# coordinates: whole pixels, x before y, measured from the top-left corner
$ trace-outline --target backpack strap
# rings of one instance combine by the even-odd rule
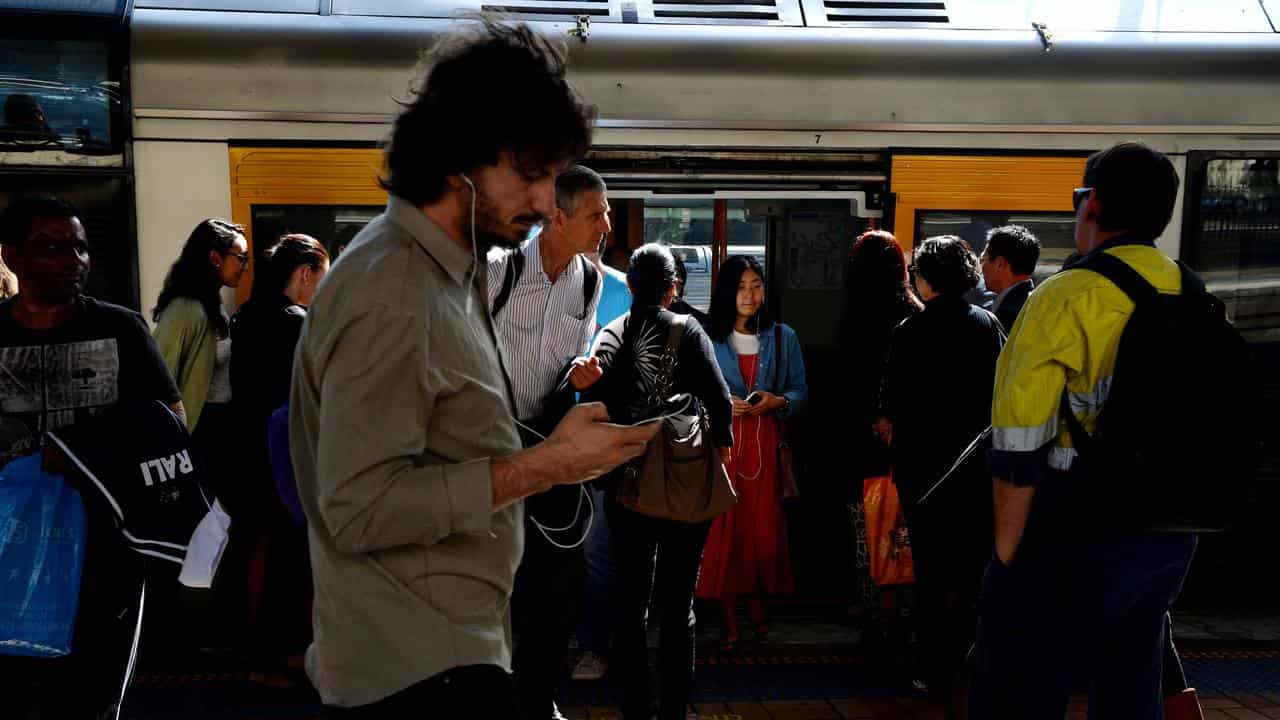
[[[1117,286],[1137,305],[1142,305],[1148,302],[1158,299],[1158,291],[1139,273],[1122,260],[1105,252],[1097,252],[1073,264],[1071,268],[1091,271],[1102,276]]]
[[[582,260],[584,269],[583,288],[583,316],[585,317],[590,307],[595,295],[600,278],[600,272],[596,266],[588,259],[584,256],[580,256]]]
[[[491,318],[496,318],[498,314],[506,305],[517,281],[522,275],[525,262],[525,257],[521,246],[509,253],[506,270],[501,288],[495,299],[491,313]]]
[[[1181,273],[1182,289],[1182,294],[1199,294],[1208,293],[1207,288],[1202,278],[1188,266],[1180,260],[1176,261]]]
[[[1072,441],[1072,445],[1078,455],[1088,455],[1093,441],[1092,437],[1085,429],[1071,408],[1068,389],[1064,386],[1060,402],[1060,416],[1065,423]]]
[[[1129,265],[1122,260],[1105,252],[1096,252],[1072,264],[1069,269],[1079,269],[1093,272],[1102,276],[1117,286],[1138,306],[1157,301],[1159,295],[1158,290]],[[1073,412],[1070,403],[1068,389],[1064,387],[1060,403],[1060,415],[1067,427],[1074,448],[1080,456],[1089,454],[1093,439]],[[1196,277],[1190,285],[1184,284],[1184,290],[1198,283],[1202,290],[1204,285]],[[1185,281],[1188,271],[1185,266],[1179,263]]]

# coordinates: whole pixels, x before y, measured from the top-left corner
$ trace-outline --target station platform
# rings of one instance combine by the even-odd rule
[[[790,616],[775,619],[766,643],[748,640],[731,655],[718,652],[713,626],[700,633],[697,667],[697,688],[692,708],[705,720],[941,720],[943,713],[915,693],[882,654],[868,648],[855,624],[828,616]],[[1280,616],[1200,613],[1175,613],[1175,634],[1190,684],[1199,690],[1208,720],[1280,720]],[[125,716],[134,720],[309,720],[319,715],[318,699],[304,682],[286,688],[274,677],[224,659],[210,659],[161,667],[143,667],[131,690]],[[569,720],[620,720],[618,689],[608,677],[598,682],[568,681],[561,710]],[[1084,697],[1076,697],[1066,718],[1085,719]]]

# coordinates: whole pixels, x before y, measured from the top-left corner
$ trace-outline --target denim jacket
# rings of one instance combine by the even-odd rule
[[[758,357],[757,386],[753,388],[747,387],[740,371],[737,353],[727,340],[713,342],[717,361],[732,395],[744,400],[752,390],[762,390],[786,397],[790,402],[790,409],[779,414],[798,412],[807,401],[808,393],[803,356],[798,338],[793,328],[780,323],[776,323],[759,334],[760,352]],[[781,332],[782,367],[775,381],[775,336],[776,332]]]

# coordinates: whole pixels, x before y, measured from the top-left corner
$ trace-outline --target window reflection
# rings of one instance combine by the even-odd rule
[[[709,309],[712,280],[712,249],[714,218],[714,199],[651,198],[644,201],[644,243],[654,242],[666,245],[684,262],[688,276],[684,290],[684,300],[694,307],[704,311]],[[744,200],[727,200],[727,255],[752,255],[767,267],[768,219],[750,214]]]
[[[1229,314],[1247,338],[1253,341],[1280,342],[1280,157],[1241,159],[1212,159],[1206,163],[1204,188],[1199,199],[1199,220],[1193,232],[1188,255],[1194,268],[1202,273],[1209,289],[1226,303]]]
[[[55,40],[0,35],[0,102],[3,108],[0,126],[0,145],[7,149],[65,149],[83,152],[114,152],[117,144],[112,132],[113,120],[122,111],[120,84],[109,76],[109,45],[104,41]]]
[[[285,233],[300,233],[312,236],[324,246],[332,258],[336,259],[360,230],[371,220],[383,212],[383,206],[352,205],[348,206],[320,205],[253,205],[251,230],[256,248],[264,247]]]
[[[711,285],[714,202],[711,198],[701,199],[672,199],[653,198],[644,200],[644,242],[667,245],[684,264],[687,274],[683,298],[689,305],[704,311],[709,308]]]
[[[957,235],[968,242],[976,254],[981,255],[985,249],[988,232],[997,227],[1012,224],[1025,226],[1040,240],[1042,251],[1032,278],[1037,285],[1051,275],[1059,271],[1069,256],[1075,252],[1074,231],[1074,215],[1069,212],[1048,212],[926,211],[917,213],[915,236],[917,244],[932,236],[943,235]],[[986,289],[984,281],[980,276],[978,287],[965,295],[971,302],[986,307],[995,300],[995,294]]]

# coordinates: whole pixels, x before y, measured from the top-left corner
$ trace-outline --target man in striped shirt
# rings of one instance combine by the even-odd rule
[[[597,326],[596,313],[603,285],[598,267],[586,256],[597,251],[601,238],[611,230],[605,182],[596,172],[579,165],[557,176],[555,215],[542,232],[513,251],[495,251],[488,256],[488,284],[490,305],[521,423],[545,435],[557,422],[555,406],[565,407],[565,403],[546,400],[557,393],[562,398],[590,387],[602,374],[595,360],[585,358]],[[588,511],[582,488],[566,486],[529,498],[526,507],[526,549],[516,578],[512,601],[513,628],[517,636],[513,660],[513,671],[522,708],[530,720],[544,720],[561,717],[555,705],[584,578],[583,550],[579,541]],[[522,428],[527,441],[536,441]]]

